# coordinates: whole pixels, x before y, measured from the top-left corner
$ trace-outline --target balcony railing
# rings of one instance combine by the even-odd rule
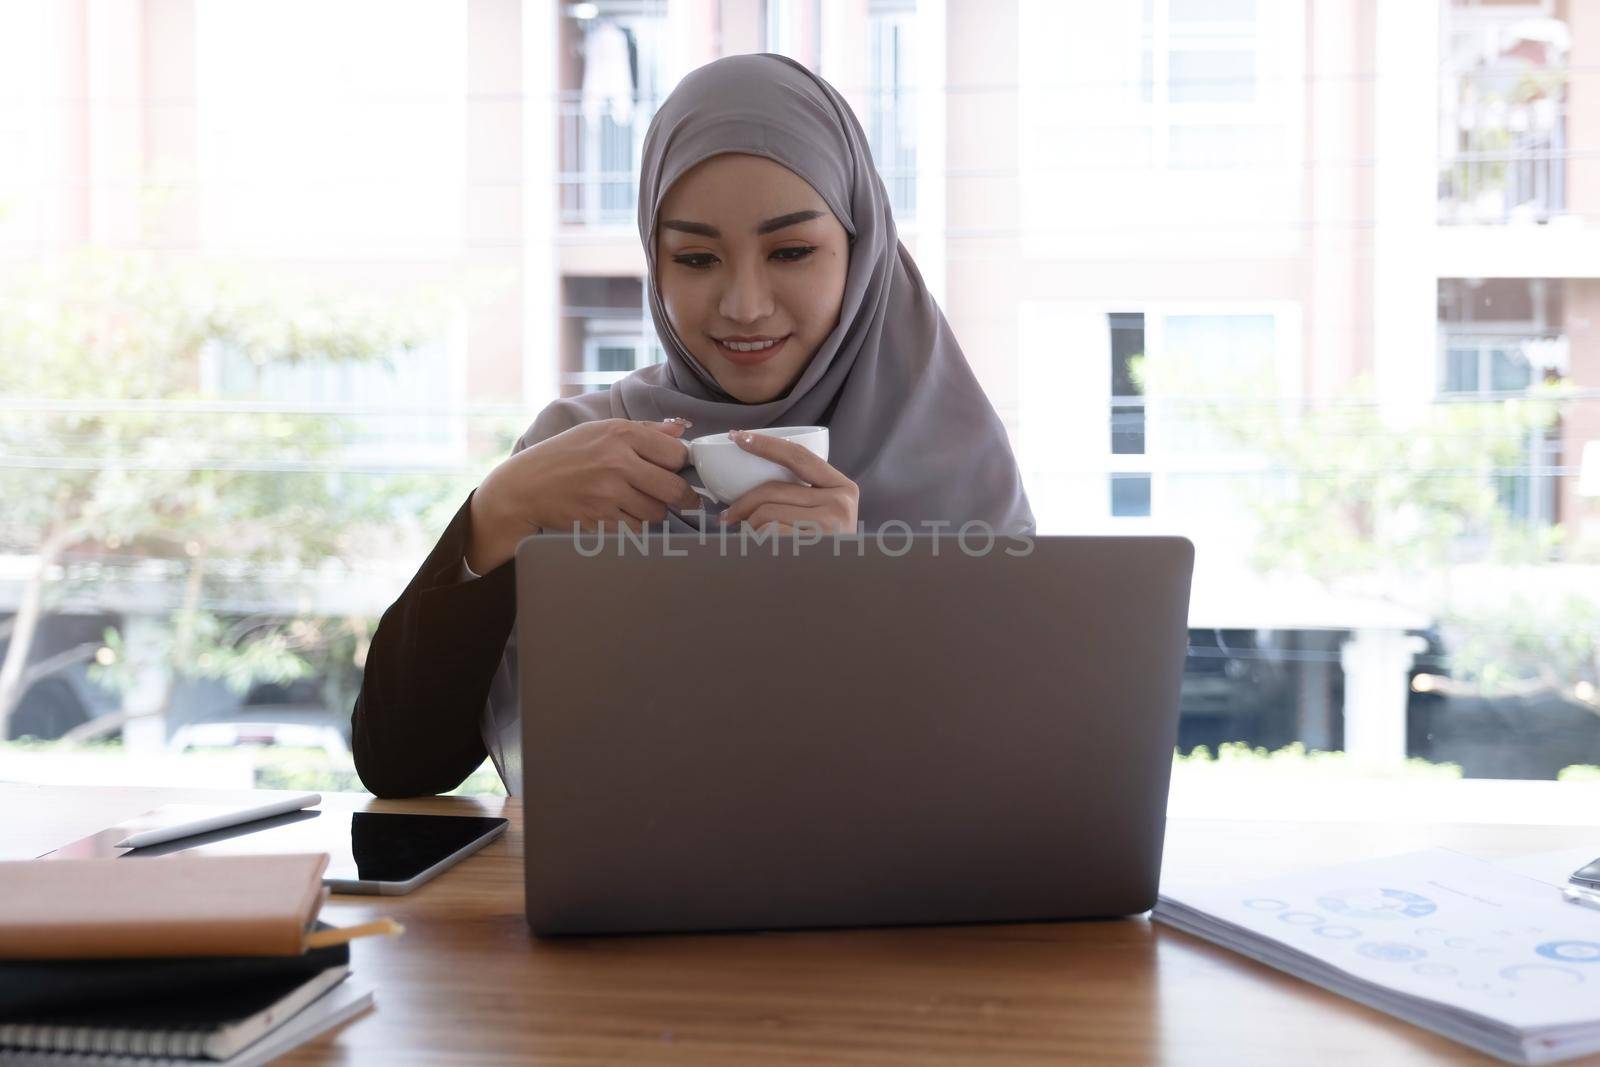
[[[651,97],[636,97],[627,122],[618,123],[610,114],[586,109],[579,92],[563,92],[558,101],[560,150],[557,180],[560,198],[560,216],[562,224],[601,227],[631,226],[636,218],[639,173],[644,136],[660,101]],[[884,91],[869,103],[867,121],[871,149],[886,186],[897,221],[904,223],[914,218],[916,206],[915,114],[907,90]]]
[[[589,114],[579,92],[562,93],[558,103],[560,147],[558,180],[561,221],[566,224],[597,226],[626,226],[636,219],[639,171],[644,135],[660,101],[650,97],[636,97],[628,121],[619,123],[609,113]]]
[[[1451,332],[1442,339],[1443,359],[1439,389],[1441,399],[1511,400],[1537,386],[1548,373],[1563,373],[1567,360],[1567,339],[1559,330],[1520,334]],[[1519,472],[1496,475],[1494,488],[1503,508],[1513,519],[1533,525],[1548,525],[1557,521],[1562,449],[1559,429],[1530,429],[1524,442]]]
[[[1458,78],[1452,107],[1447,99],[1447,127],[1442,132],[1439,190],[1439,222],[1446,224],[1544,223],[1567,212],[1567,124],[1565,84],[1556,72],[1506,74],[1479,70]]]

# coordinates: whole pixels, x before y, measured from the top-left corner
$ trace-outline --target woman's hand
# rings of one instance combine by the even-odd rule
[[[766,482],[749,491],[731,504],[719,517],[720,522],[730,524],[744,521],[757,530],[775,524],[781,532],[795,532],[799,529],[832,534],[848,534],[856,532],[859,497],[859,486],[811,451],[792,441],[764,434],[735,431],[729,436],[745,450],[784,466],[810,485],[800,485],[784,482]]]
[[[569,533],[574,527],[641,530],[646,524],[665,521],[668,507],[697,508],[700,498],[677,472],[688,462],[688,449],[679,439],[690,424],[680,419],[652,422],[611,419],[581,424],[513,455],[494,468],[474,493],[470,505],[471,532],[466,561],[473,571],[483,575],[512,557],[521,538],[544,529]]]

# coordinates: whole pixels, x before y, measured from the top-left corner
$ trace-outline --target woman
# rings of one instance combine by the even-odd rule
[[[644,144],[638,221],[649,270],[649,304],[668,359],[627,376],[608,391],[554,401],[469,498],[407,589],[384,615],[373,639],[353,717],[355,763],[364,784],[379,797],[429,794],[453,789],[490,754],[511,793],[520,790],[512,560],[518,541],[528,533],[665,523],[669,530],[696,531],[702,522],[869,532],[894,519],[910,524],[986,521],[998,535],[1032,532],[1033,520],[1004,431],[898,236],[860,125],[841,96],[823,80],[781,55],[741,55],[714,62],[686,76],[653,119]],[[766,483],[710,518],[681,471],[687,462],[683,436],[785,425],[828,425],[830,463],[791,443],[759,435],[734,436],[744,448],[785,465],[807,484]]]

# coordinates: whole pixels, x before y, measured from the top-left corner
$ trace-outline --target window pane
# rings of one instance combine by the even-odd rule
[[[865,123],[871,154],[889,193],[892,209],[899,220],[915,218],[917,169],[914,56],[911,12],[902,8],[874,9],[869,18],[869,44],[870,110]]]
[[[1174,315],[1164,317],[1164,342],[1158,358],[1166,370],[1165,378],[1175,383],[1177,394],[1160,398],[1169,414],[1162,423],[1161,448],[1179,453],[1196,452],[1230,454],[1241,448],[1236,431],[1241,421],[1261,419],[1276,403],[1278,388],[1276,371],[1277,331],[1274,317],[1266,315]]]
[[[1110,509],[1112,517],[1148,517],[1151,513],[1151,474],[1111,474],[1110,479]]]
[[[633,370],[636,350],[633,345],[601,345],[597,347],[596,370],[604,372],[629,371]]]
[[[1145,346],[1144,314],[1110,314],[1109,319],[1111,335],[1111,393],[1114,401],[1119,398],[1142,397],[1143,391],[1135,376],[1136,361],[1142,359]],[[1119,404],[1114,402],[1111,409],[1111,450],[1113,454],[1142,454],[1145,450],[1145,410],[1143,404]]]
[[[1479,351],[1475,348],[1452,348],[1447,351],[1445,391],[1453,393],[1476,393],[1478,388]]]
[[[1169,166],[1175,169],[1245,169],[1261,164],[1271,162],[1281,154],[1283,133],[1281,127],[1226,125],[1176,125],[1171,128],[1169,138]]]
[[[1165,339],[1162,356],[1185,371],[1185,380],[1193,383],[1208,395],[1236,395],[1241,387],[1270,394],[1275,388],[1274,362],[1277,330],[1271,315],[1167,315],[1164,320]]]
[[[1175,103],[1248,103],[1255,99],[1255,51],[1240,49],[1174,49],[1170,55],[1170,99]]]
[[[1497,348],[1491,351],[1490,373],[1491,377],[1491,389],[1496,392],[1515,391],[1526,389],[1531,381],[1531,370],[1528,360],[1520,348]]]
[[[1170,17],[1174,23],[1197,22],[1253,22],[1256,17],[1256,0],[1169,0]]]

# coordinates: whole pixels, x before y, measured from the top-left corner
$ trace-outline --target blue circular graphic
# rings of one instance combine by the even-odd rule
[[[1314,913],[1299,911],[1284,911],[1277,916],[1280,920],[1292,925],[1303,926],[1312,926],[1320,924],[1324,921],[1323,917]]]
[[[1574,985],[1583,984],[1585,980],[1584,975],[1570,968],[1546,964],[1520,964],[1502,968],[1499,973],[1505,979],[1518,982],[1531,982],[1543,985]]]
[[[1543,943],[1536,947],[1537,953],[1547,958],[1572,963],[1593,963],[1600,962],[1600,942],[1577,940],[1564,940]]]
[[[1361,936],[1361,931],[1354,927],[1338,924],[1326,924],[1314,927],[1312,932],[1323,937],[1341,940],[1352,939]]]
[[[1426,951],[1415,946],[1397,942],[1365,942],[1357,947],[1357,952],[1365,957],[1385,962],[1411,962],[1422,958],[1427,955]]]
[[[1289,906],[1287,902],[1274,898],[1251,898],[1243,901],[1246,907],[1259,910],[1282,910]]]
[[[1343,890],[1318,898],[1318,904],[1331,912],[1355,918],[1388,919],[1421,918],[1436,912],[1436,905],[1426,897],[1404,890],[1385,888]]]

